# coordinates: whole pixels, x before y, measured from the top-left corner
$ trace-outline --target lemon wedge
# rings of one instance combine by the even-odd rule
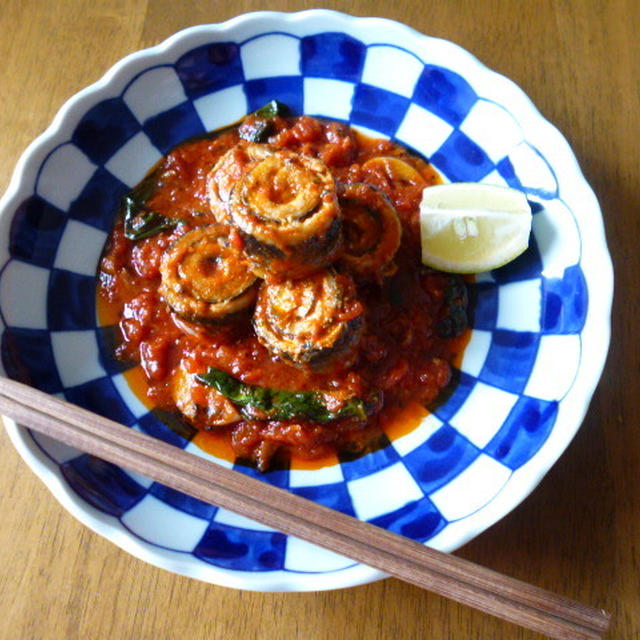
[[[516,189],[475,183],[453,183],[425,188],[420,206],[420,215],[422,262],[426,265],[443,271],[455,273],[478,273],[498,268],[508,263],[525,251],[528,246],[532,219],[531,209],[524,194]]]

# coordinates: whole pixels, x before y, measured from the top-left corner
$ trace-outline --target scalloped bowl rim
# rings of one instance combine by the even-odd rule
[[[360,32],[372,33],[383,28],[385,37],[378,41],[401,40],[409,52],[431,45],[439,47],[473,70],[474,80],[480,77],[516,111],[523,130],[536,129],[538,147],[565,169],[563,179],[572,178],[572,192],[579,195],[583,220],[588,218],[589,235],[581,234],[583,259],[581,263],[589,286],[589,312],[581,335],[587,338],[588,352],[583,348],[581,363],[573,385],[561,402],[556,424],[549,437],[533,458],[515,471],[501,491],[484,507],[458,524],[449,524],[449,536],[436,547],[448,553],[460,547],[509,513],[531,493],[570,443],[583,420],[605,364],[610,338],[610,316],[613,294],[613,268],[605,240],[604,226],[596,196],[586,181],[567,141],[557,128],[545,119],[524,92],[513,81],[491,70],[463,48],[449,41],[425,35],[404,24],[384,18],[351,16],[335,11],[314,9],[295,13],[263,11],[242,14],[222,23],[193,26],[177,32],[157,45],[131,53],[112,66],[100,79],[69,98],[58,111],[49,127],[28,146],[19,159],[6,192],[0,201],[0,237],[7,237],[9,214],[31,188],[38,169],[59,140],[91,106],[123,87],[133,78],[137,67],[141,70],[170,53],[173,60],[181,50],[191,50],[210,35],[241,27],[263,26],[266,21],[283,22],[290,26],[312,20],[326,20],[345,29],[353,27]],[[357,564],[338,571],[306,576],[294,574],[278,579],[265,579],[268,574],[257,572],[235,572],[185,561],[181,553],[160,549],[127,533],[123,527],[114,525],[111,518],[86,503],[65,484],[57,468],[36,445],[26,428],[5,417],[5,426],[17,451],[65,509],[86,526],[139,559],[170,571],[208,582],[234,588],[262,591],[316,591],[359,585],[386,577],[380,571]],[[0,258],[4,262],[8,256],[7,246],[1,246]],[[583,232],[587,225],[583,222],[580,227]]]

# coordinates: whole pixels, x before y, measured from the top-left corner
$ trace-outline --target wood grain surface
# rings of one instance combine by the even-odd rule
[[[610,638],[630,640],[640,637],[640,363],[636,326],[640,313],[637,281],[640,270],[640,39],[640,15],[637,0],[585,1],[516,0],[468,1],[355,0],[322,4],[355,15],[377,15],[402,21],[429,35],[450,39],[467,49],[488,66],[514,80],[566,136],[601,204],[616,275],[617,302],[614,306],[611,347],[606,369],[582,427],[569,448],[529,498],[499,523],[460,550],[459,555],[499,571],[608,610],[614,615]],[[18,456],[3,429],[0,433],[0,640],[149,639],[261,639],[300,638],[305,640],[506,639],[526,640],[540,637],[392,579],[351,589],[313,593],[251,593],[213,586],[168,573],[139,561],[78,523],[64,510]],[[104,74],[117,60],[139,48],[154,45],[181,28],[195,24],[221,21],[243,12],[262,9],[293,11],[320,5],[281,0],[266,5],[248,0],[226,3],[203,0],[197,3],[165,0],[0,0],[0,193],[7,188],[12,170],[25,147],[47,126],[66,99]]]

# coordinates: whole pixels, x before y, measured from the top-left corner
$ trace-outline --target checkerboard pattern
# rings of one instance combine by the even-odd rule
[[[173,428],[135,399],[123,376],[123,364],[110,357],[116,328],[97,326],[95,307],[95,269],[121,198],[161,156],[184,139],[229,124],[274,98],[288,104],[294,112],[335,118],[371,133],[395,139],[428,158],[447,180],[482,182],[512,186],[526,192],[535,213],[531,246],[525,254],[505,268],[479,276],[470,289],[473,332],[450,397],[415,430],[369,455],[315,471],[280,469],[260,476],[277,486],[423,542],[488,505],[518,468],[533,458],[553,430],[559,403],[573,383],[581,355],[580,337],[589,298],[580,265],[580,235],[572,213],[561,200],[554,170],[525,135],[515,116],[486,96],[478,95],[464,78],[445,68],[425,63],[407,50],[384,44],[367,44],[337,31],[305,37],[268,32],[244,42],[213,42],[186,52],[173,63],[150,67],[134,76],[121,94],[97,103],[82,116],[69,139],[50,150],[39,169],[35,190],[14,212],[10,234],[10,260],[3,266],[0,283],[1,357],[6,374],[183,448],[195,450],[188,427]],[[229,571],[319,573],[343,570],[353,562],[289,537],[32,433],[72,489],[94,508],[119,521],[132,535],[153,545]],[[236,464],[238,471],[255,476],[256,471]]]

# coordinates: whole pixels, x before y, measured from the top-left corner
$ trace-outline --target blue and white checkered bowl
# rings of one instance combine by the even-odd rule
[[[128,56],[96,83],[67,101],[48,129],[24,152],[0,208],[0,286],[1,360],[4,373],[206,457],[197,447],[163,424],[136,399],[109,353],[113,329],[97,326],[95,305],[96,267],[120,199],[170,149],[185,138],[229,124],[275,97],[297,112],[335,118],[380,136],[392,137],[427,157],[447,180],[509,185],[525,191],[535,211],[530,249],[510,266],[479,276],[471,291],[473,330],[452,396],[416,429],[373,454],[316,471],[280,470],[263,475],[266,481],[443,550],[454,550],[506,514],[528,495],[567,446],[582,421],[603,366],[608,346],[613,277],[598,204],[563,136],[543,118],[520,89],[454,44],[425,36],[397,23],[373,18],[354,18],[324,10],[293,14],[253,13],[222,24],[188,28],[157,46]],[[139,558],[178,573],[226,586],[259,590],[317,590],[349,586],[381,578],[382,574],[68,448],[8,421],[9,435],[23,457],[65,507],[82,522]]]

